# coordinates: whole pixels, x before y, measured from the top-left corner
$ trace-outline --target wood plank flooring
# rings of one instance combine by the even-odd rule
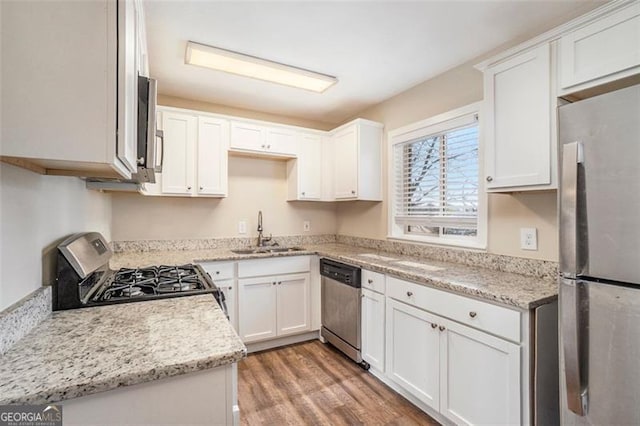
[[[316,340],[249,355],[238,365],[239,379],[238,397],[242,425],[438,425],[438,423],[381,382],[372,375],[366,372],[332,347]]]

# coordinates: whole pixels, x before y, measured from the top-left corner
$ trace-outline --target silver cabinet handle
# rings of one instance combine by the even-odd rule
[[[445,326],[439,326],[439,330],[442,331],[446,330],[445,329]]]
[[[431,327],[432,329],[436,329],[438,326],[437,324],[433,323],[432,322]]]
[[[580,258],[578,249],[579,245],[578,239],[580,235],[578,228],[578,223],[577,218],[578,212],[577,208],[579,191],[578,184],[578,164],[582,163],[581,154],[581,146],[579,142],[564,144],[563,152],[561,176],[560,209],[560,223],[564,224],[560,228],[560,269],[565,277],[574,277],[582,272],[582,262]]]
[[[486,179],[487,182],[491,182],[493,181],[493,177],[491,176],[487,176]]]
[[[408,292],[406,293],[408,297],[411,297],[413,294],[414,293],[410,291],[406,291]]]
[[[373,283],[373,280],[372,279],[368,279],[368,283],[371,284]]]
[[[477,313],[473,311],[471,311],[470,313],[469,311],[469,315],[471,318],[475,318],[477,315]]]
[[[562,338],[564,354],[567,407],[580,416],[586,415],[588,408],[588,388],[586,367],[588,330],[584,324],[589,315],[589,306],[583,301],[587,297],[585,285],[579,281],[562,279],[560,283],[561,323]]]

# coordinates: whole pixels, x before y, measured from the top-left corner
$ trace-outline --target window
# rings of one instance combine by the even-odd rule
[[[392,198],[390,219],[391,237],[430,242],[478,247],[484,244],[484,204],[479,183],[480,169],[478,108],[476,104],[394,131],[390,133],[391,153]]]

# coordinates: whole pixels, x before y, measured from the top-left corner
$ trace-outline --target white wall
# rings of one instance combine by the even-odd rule
[[[102,232],[109,241],[111,222],[111,201],[109,195],[85,189],[84,182],[74,177],[42,176],[26,170],[2,163],[0,163],[0,312],[44,284],[52,283],[51,255],[55,255],[55,246],[61,239],[75,232],[92,231]]]

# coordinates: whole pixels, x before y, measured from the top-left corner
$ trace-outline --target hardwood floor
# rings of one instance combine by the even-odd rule
[[[330,346],[316,340],[253,354],[239,363],[239,386],[238,395],[242,425],[438,425],[437,422]]]

